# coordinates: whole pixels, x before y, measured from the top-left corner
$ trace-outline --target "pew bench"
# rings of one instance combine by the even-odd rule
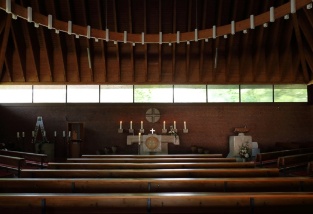
[[[232,168],[230,169],[96,169],[98,170],[90,169],[46,169],[42,170],[38,169],[21,169],[21,177],[26,178],[203,178],[234,177],[275,177],[279,176],[279,169],[275,168]]]
[[[20,177],[20,174],[22,167],[26,165],[25,160],[24,158],[14,157],[2,155],[0,155],[0,168],[7,170],[5,174],[4,172],[2,176],[6,177],[7,176],[12,177],[16,175],[18,177]]]
[[[174,154],[156,155],[115,155],[117,154],[109,155],[89,155],[85,154],[80,157],[85,158],[221,158],[224,156],[221,154]]]
[[[236,158],[67,158],[67,162],[72,163],[166,163],[175,162],[173,163],[180,162],[188,163],[197,162],[236,162]]]
[[[49,162],[47,168],[50,169],[177,169],[182,168],[180,169],[199,168],[255,168],[254,162],[209,162],[203,163],[205,162],[182,163],[178,162],[179,163],[61,163]]]
[[[301,149],[297,149],[285,150],[269,152],[262,153],[258,153],[256,156],[255,162],[257,166],[258,165],[263,166],[263,165],[268,164],[277,163],[278,158],[283,156],[287,156],[301,154],[311,153],[313,152],[313,148],[303,148]]]
[[[26,164],[34,166],[39,166],[40,168],[44,168],[44,167],[47,162],[47,155],[45,154],[30,153],[17,151],[5,150],[0,150],[0,155],[12,156],[17,157],[24,158],[26,162]]]
[[[96,194],[79,194],[57,193],[0,193],[0,203],[1,211],[6,214],[15,213],[30,213],[34,214],[45,213],[56,213],[60,214],[67,213],[132,213],[144,213],[148,214],[161,213],[182,213],[186,214],[197,213],[285,213],[307,213],[313,209],[313,192],[288,192],[236,193],[217,193],[207,192],[197,193],[193,192],[177,193],[173,192],[171,193],[132,193],[124,194],[118,193]]]
[[[284,192],[288,191],[295,192],[313,192],[313,179],[308,177],[259,177],[257,178],[112,178],[46,178],[22,178],[18,179],[14,178],[4,178],[0,179],[0,192],[7,193],[123,193],[176,192]]]
[[[278,160],[277,164],[279,169],[282,171],[286,171],[286,170],[294,168],[303,166],[307,166],[310,161],[313,161],[313,153],[307,153],[309,154],[304,154],[294,155],[279,157]]]

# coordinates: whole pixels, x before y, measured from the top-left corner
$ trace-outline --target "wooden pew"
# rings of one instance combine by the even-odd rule
[[[297,192],[313,192],[313,179],[309,177],[260,177],[258,178],[113,178],[102,178],[98,179],[94,178],[47,178],[43,179],[35,178],[22,178],[18,179],[14,178],[4,178],[0,179],[0,192],[7,193],[128,193],[169,192],[284,192],[288,191]]]
[[[311,161],[308,163],[307,170],[307,174],[309,175],[313,175],[313,161]]]
[[[264,164],[271,163],[276,163],[279,157],[293,155],[301,154],[312,153],[313,152],[313,148],[301,148],[303,149],[299,149],[285,150],[277,151],[262,153],[257,154],[256,157],[255,161],[256,165],[260,165],[263,166]]]
[[[0,155],[0,168],[3,168],[7,170],[7,171],[11,171],[16,172],[18,177],[20,177],[20,174],[22,167],[26,165],[25,160],[24,158],[14,157],[2,155]],[[8,176],[13,176],[15,175],[10,173]]]
[[[0,150],[0,155],[12,156],[17,157],[24,158],[27,164],[34,165],[38,166],[39,164],[40,168],[44,168],[44,165],[47,161],[47,155],[45,154],[30,153],[17,151],[4,150]]]
[[[180,162],[188,163],[197,162],[236,162],[236,158],[69,158],[68,157],[67,162],[72,163],[166,163],[175,162],[173,163]]]
[[[277,165],[278,163],[278,168],[282,170],[283,171],[292,168],[296,167],[305,166],[311,161],[313,161],[313,153],[307,153],[309,154],[304,154],[294,155],[279,157],[278,160]]]
[[[47,168],[50,169],[176,169],[183,168],[181,169],[198,168],[255,168],[254,162],[205,162],[183,163],[179,163],[181,162],[175,163],[134,163],[59,163],[49,162]]]
[[[87,169],[89,170],[75,169],[47,169],[43,170],[37,169],[25,169],[21,170],[21,177],[28,178],[197,178],[238,177],[275,177],[279,176],[279,169],[273,168],[245,168],[239,169],[233,168],[231,169],[101,169],[95,170]]]
[[[82,155],[82,158],[221,158],[224,156],[221,154],[174,154],[156,155],[90,155],[84,154],[86,155]]]
[[[282,213],[286,214],[293,213],[307,213],[313,209],[313,192],[280,192],[274,193],[270,192],[254,193],[225,193],[205,192],[201,193],[187,192],[185,193],[140,193],[122,194],[118,193],[104,194],[85,194],[47,193],[24,194],[20,193],[0,193],[0,202],[1,212],[6,214],[15,213],[30,213],[34,214],[45,213],[56,213],[60,214],[67,213],[124,213],[150,213],[148,214],[161,213],[177,213],[181,214],[192,213]]]

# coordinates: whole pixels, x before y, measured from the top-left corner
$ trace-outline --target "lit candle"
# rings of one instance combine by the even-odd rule
[[[20,134],[19,136],[19,132],[17,132],[17,138],[19,138]]]
[[[165,131],[166,124],[165,126],[166,122],[164,120],[163,123],[163,128]]]
[[[184,129],[188,129],[186,127],[186,121],[184,121]]]
[[[122,121],[120,121],[120,129],[122,129]]]
[[[65,137],[65,131],[63,131],[63,137]]]
[[[130,129],[132,129],[132,121],[130,121]]]
[[[22,132],[22,137],[25,137],[25,132]]]
[[[176,121],[174,121],[174,129],[176,129]]]
[[[34,131],[32,131],[32,137],[34,137]]]
[[[54,132],[54,137],[58,136],[57,135],[57,132],[55,130]]]
[[[140,143],[141,133],[139,132],[138,137],[138,141],[140,145]]]
[[[141,129],[143,129],[143,121],[141,121]]]
[[[46,135],[46,131],[44,131],[43,134],[44,138]]]
[[[69,131],[68,134],[69,137],[71,137],[71,131]]]

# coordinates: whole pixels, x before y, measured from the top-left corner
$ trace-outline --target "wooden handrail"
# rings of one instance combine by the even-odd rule
[[[221,158],[224,156],[221,154],[175,154],[157,155],[88,155],[87,154],[80,156],[83,158]]]
[[[24,158],[14,157],[2,155],[0,155],[0,166],[1,168],[5,168],[11,170],[17,171],[17,176],[20,177],[20,173],[23,166],[25,166],[25,160]]]

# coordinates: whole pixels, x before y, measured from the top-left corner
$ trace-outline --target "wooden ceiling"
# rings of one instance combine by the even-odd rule
[[[312,79],[313,65],[313,9],[306,9],[311,0],[296,0],[296,13],[290,13],[290,0],[145,0],[11,0],[11,13],[7,13],[6,0],[0,0],[0,76],[0,84],[299,84],[307,83]],[[269,22],[270,7],[275,7],[275,22]],[[255,29],[250,29],[250,14],[255,16]],[[27,7],[32,7],[32,22],[28,22]],[[52,15],[52,29],[48,29],[48,15]],[[235,21],[235,35],[231,34],[231,21]],[[72,31],[69,36],[68,20],[72,21]],[[215,25],[217,38],[213,38],[213,25]],[[106,29],[109,29],[109,41],[106,41]],[[89,25],[92,34],[87,39],[88,29]],[[18,19],[12,19],[12,14],[18,15]],[[128,33],[124,44],[124,31]],[[181,41],[177,44],[177,31]],[[162,44],[160,44],[160,32],[162,32]],[[289,19],[284,18],[284,14],[289,14]],[[39,27],[34,27],[34,22],[39,23]],[[262,23],[267,23],[269,27],[264,27]],[[55,28],[61,31],[56,33]],[[247,28],[247,33],[242,32]]]

